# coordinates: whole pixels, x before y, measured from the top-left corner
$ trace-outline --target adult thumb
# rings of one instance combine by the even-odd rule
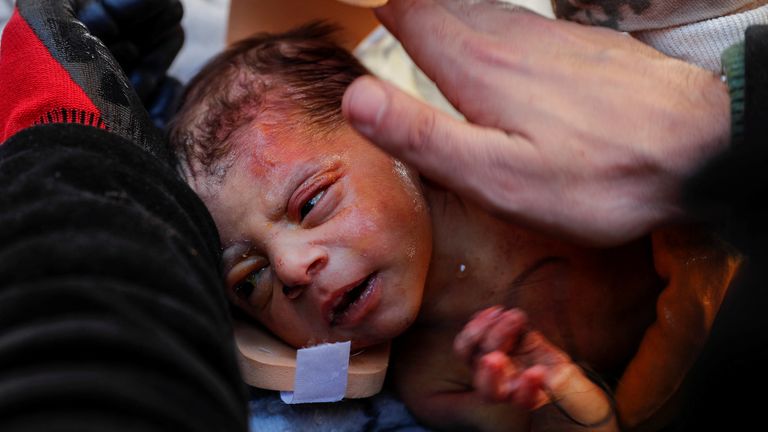
[[[345,93],[342,105],[344,116],[357,131],[382,149],[415,168],[423,175],[459,193],[464,192],[475,195],[484,183],[484,174],[492,154],[498,155],[499,147],[508,147],[507,135],[499,130],[477,126],[457,119],[430,106],[401,91],[390,84],[369,76],[363,76],[352,83]]]

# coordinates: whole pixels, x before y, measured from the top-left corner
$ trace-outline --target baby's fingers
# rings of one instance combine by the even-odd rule
[[[478,362],[473,381],[475,389],[482,398],[489,402],[510,402],[522,408],[529,409],[534,409],[546,403],[546,396],[543,390],[546,368],[539,365],[526,369],[521,369],[513,363],[507,355],[498,351],[494,351],[483,356]]]
[[[517,345],[519,339],[526,329],[527,321],[527,316],[521,309],[511,309],[504,312],[496,318],[494,323],[490,327],[485,334],[480,344],[480,350],[482,354],[497,350],[502,352],[511,353]]]
[[[545,394],[543,390],[546,370],[545,366],[537,365],[525,370],[515,381],[517,385],[510,393],[508,397],[513,403],[523,408],[530,409],[535,409],[547,402]]]
[[[481,342],[490,328],[503,311],[500,306],[493,306],[478,313],[468,322],[460,333],[454,338],[454,350],[461,359],[470,364],[474,361],[476,356],[484,353],[479,351]]]
[[[505,354],[501,352],[495,351],[480,357],[477,363],[473,380],[473,384],[476,391],[485,401],[492,402],[497,402],[506,401],[511,393],[515,391],[518,386],[514,379],[518,374],[517,368],[512,363],[509,357]]]

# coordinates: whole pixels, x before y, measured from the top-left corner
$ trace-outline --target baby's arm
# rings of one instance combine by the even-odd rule
[[[618,429],[611,401],[600,387],[586,377],[582,370],[572,362],[569,356],[548,341],[540,332],[530,329],[525,313],[518,309],[504,310],[500,307],[492,307],[477,314],[454,339],[454,351],[469,364],[472,371],[474,391],[487,402],[504,402],[532,410],[531,426],[533,430],[550,428],[556,422],[560,431],[569,425],[576,430],[612,431]]]
[[[413,327],[404,335],[396,339],[388,376],[396,388],[399,396],[414,416],[424,425],[437,430],[446,430],[490,432],[508,432],[514,430],[521,430],[521,425],[527,425],[529,421],[529,414],[526,410],[504,403],[488,403],[481,399],[471,384],[471,370],[450,352],[457,330],[454,326],[420,326]]]

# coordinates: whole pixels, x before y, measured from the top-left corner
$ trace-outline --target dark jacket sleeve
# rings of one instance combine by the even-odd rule
[[[743,117],[737,121],[739,130],[727,152],[714,160],[689,181],[686,192],[687,205],[692,214],[715,224],[718,229],[739,247],[746,250],[763,249],[763,242],[754,235],[764,231],[765,218],[768,202],[765,198],[768,191],[768,26],[755,26],[748,29],[743,49],[743,60],[742,76],[737,77],[739,89],[743,92]]]
[[[692,214],[708,221],[745,255],[745,263],[731,286],[716,318],[709,341],[690,376],[693,386],[686,405],[687,410],[682,422],[682,430],[749,430],[765,422],[765,402],[764,391],[768,386],[766,367],[768,363],[768,26],[755,26],[747,31],[743,51],[743,88],[743,117],[729,150],[696,175],[688,185],[686,199]]]
[[[0,147],[0,431],[60,430],[97,431],[247,431],[246,402],[234,355],[232,332],[218,268],[218,237],[209,214],[198,198],[171,169],[125,139],[99,129],[76,125],[48,125],[22,131]]]

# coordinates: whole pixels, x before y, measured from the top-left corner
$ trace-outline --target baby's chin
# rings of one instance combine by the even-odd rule
[[[284,340],[287,343],[297,349],[304,348],[326,343],[351,342],[351,348],[352,352],[375,346],[389,342],[404,331],[404,329],[395,332],[389,331],[383,332],[373,335],[330,335],[322,337],[310,337],[301,341],[288,342]]]
[[[302,343],[297,344],[295,343],[287,343],[297,349],[309,347],[327,343],[351,342],[351,349],[353,352],[365,349],[366,348],[382,344],[391,341],[394,337],[379,336],[375,337],[351,337],[337,336],[339,337],[311,338],[307,339]]]
[[[355,340],[351,340],[351,348],[352,352],[356,352],[374,346],[389,342],[395,338],[379,338],[377,339]]]
[[[418,305],[414,305],[413,309],[406,312],[400,310],[395,313],[380,315],[369,321],[364,325],[359,326],[354,329],[338,330],[322,335],[315,335],[296,340],[289,341],[283,338],[284,341],[298,349],[326,343],[345,342],[350,341],[353,351],[367,348],[389,342],[402,334],[415,322],[418,312]]]
[[[411,318],[410,320],[404,321],[398,325],[387,329],[377,334],[364,337],[359,337],[351,339],[353,351],[363,349],[374,346],[390,342],[402,334],[409,328],[413,321]]]

